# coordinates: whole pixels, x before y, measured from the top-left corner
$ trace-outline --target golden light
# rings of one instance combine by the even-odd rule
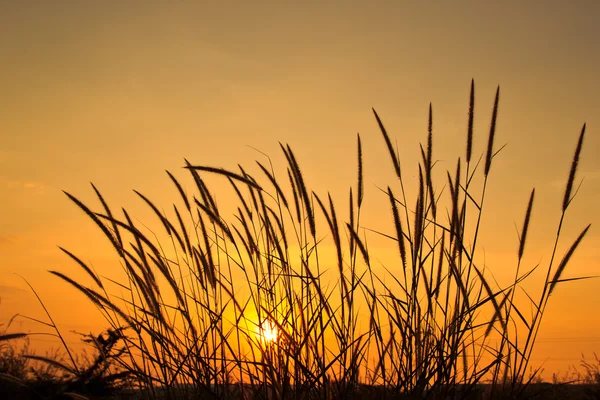
[[[258,334],[259,338],[262,343],[268,344],[273,343],[277,341],[278,334],[278,330],[276,325],[272,322],[268,320],[264,320],[260,326]]]

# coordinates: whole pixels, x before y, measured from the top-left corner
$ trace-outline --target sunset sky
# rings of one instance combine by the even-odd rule
[[[375,107],[397,145],[412,197],[418,180],[419,143],[426,140],[428,106],[432,102],[434,118],[434,156],[442,190],[445,170],[454,170],[457,157],[464,157],[470,79],[476,84],[475,154],[484,153],[496,85],[501,87],[496,147],[507,144],[492,167],[479,244],[487,268],[501,281],[515,272],[518,237],[531,189],[537,190],[526,254],[527,266],[547,265],[559,219],[565,184],[581,125],[588,125],[576,183],[584,181],[567,215],[559,258],[588,223],[593,224],[564,275],[569,277],[600,275],[600,23],[600,1],[525,1],[373,1],[184,1],[158,2],[24,1],[0,3],[0,324],[16,313],[46,320],[42,309],[21,276],[31,282],[63,331],[97,331],[106,325],[82,296],[46,271],[54,269],[79,277],[79,268],[56,247],[68,248],[107,277],[120,266],[105,239],[91,221],[63,194],[64,190],[97,207],[90,181],[97,185],[113,208],[125,207],[150,227],[157,223],[132,190],[140,191],[167,210],[178,195],[164,170],[187,180],[184,162],[234,168],[266,159],[253,147],[271,156],[277,168],[286,165],[278,142],[291,144],[311,189],[346,202],[348,186],[356,184],[356,132],[362,134],[366,192],[364,225],[391,232],[393,228],[385,196],[376,189],[393,183],[393,169],[370,107]],[[559,372],[600,350],[600,278],[563,284],[553,293],[540,334],[533,366],[545,364],[546,372]],[[10,329],[42,331],[40,327],[18,318]],[[36,346],[50,346],[48,337],[34,339]],[[190,193],[193,183],[184,180]],[[219,185],[210,188],[219,195]]]

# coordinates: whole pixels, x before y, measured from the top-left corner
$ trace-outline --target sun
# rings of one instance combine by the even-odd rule
[[[276,324],[268,320],[264,320],[260,326],[258,334],[259,338],[263,343],[267,344],[276,343],[278,336],[278,330]]]

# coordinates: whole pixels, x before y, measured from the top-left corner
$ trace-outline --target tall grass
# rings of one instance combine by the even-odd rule
[[[528,294],[535,311],[529,319],[515,300],[515,293],[532,270],[523,272],[522,262],[536,191],[531,192],[521,233],[513,284],[501,288],[489,280],[477,260],[478,242],[488,183],[498,151],[495,142],[500,90],[496,91],[485,157],[473,158],[475,91],[471,83],[465,156],[457,159],[456,170],[447,172],[447,182],[434,183],[433,114],[430,105],[427,141],[420,149],[417,199],[408,200],[400,160],[380,116],[372,110],[387,148],[396,178],[384,192],[392,233],[375,232],[397,247],[398,261],[383,273],[374,270],[361,215],[364,197],[361,137],[357,137],[357,183],[348,190],[348,216],[341,217],[331,196],[311,192],[291,147],[280,145],[287,163],[285,176],[277,175],[272,164],[257,162],[259,174],[252,175],[243,167],[233,170],[192,164],[186,160],[185,165],[196,188],[190,195],[174,175],[168,174],[179,195],[171,213],[164,213],[145,195],[135,192],[156,215],[169,239],[168,246],[150,231],[140,228],[124,208],[118,217],[97,188],[93,187],[102,207],[96,212],[70,193],[65,194],[100,228],[119,258],[127,280],[121,281],[100,277],[73,253],[64,250],[92,279],[95,286],[87,287],[58,271],[49,271],[82,292],[102,313],[113,329],[127,328],[126,349],[118,361],[136,377],[140,389],[150,398],[200,394],[223,398],[349,398],[375,392],[388,397],[409,395],[441,398],[465,396],[475,391],[478,383],[490,380],[495,394],[519,395],[527,387],[529,363],[547,303],[573,254],[590,227],[585,228],[560,260],[557,252],[563,221],[570,206],[585,130],[581,132],[569,174],[557,234],[538,301]],[[227,179],[238,202],[233,217],[222,211],[204,179],[209,173]]]

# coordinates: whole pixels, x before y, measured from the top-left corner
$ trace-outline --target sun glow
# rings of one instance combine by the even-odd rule
[[[258,334],[260,341],[265,344],[270,344],[276,342],[278,337],[278,330],[276,325],[272,322],[268,320],[264,320],[260,326]]]

